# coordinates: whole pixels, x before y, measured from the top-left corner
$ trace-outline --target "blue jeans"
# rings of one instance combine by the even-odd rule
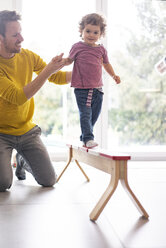
[[[16,149],[18,152],[24,159],[27,164],[30,168],[28,171],[30,171],[38,183],[39,184],[46,187],[53,186],[56,181],[56,175],[50,159],[46,148],[42,142],[41,137],[40,139],[41,130],[37,125],[28,132],[23,135],[17,136],[4,134],[0,133],[0,191],[4,191],[12,186],[13,174],[11,165],[11,161],[12,149]]]
[[[93,89],[92,96],[90,104],[88,103],[87,105],[87,101],[90,89],[80,89],[76,88],[74,91],[76,98],[77,104],[79,111],[80,119],[81,133],[80,140],[84,142],[85,143],[90,140],[94,140],[93,128],[100,114],[102,105],[103,97],[103,93],[97,89]]]

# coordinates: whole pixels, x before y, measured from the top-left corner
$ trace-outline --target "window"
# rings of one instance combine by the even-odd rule
[[[107,35],[108,39],[108,50],[111,55],[111,62],[117,74],[121,76],[122,81],[121,85],[115,85],[113,80],[107,77],[107,83],[109,88],[108,99],[108,147],[117,146],[136,146],[140,145],[157,146],[166,144],[166,126],[165,81],[165,76],[162,77],[155,69],[155,65],[165,54],[165,29],[166,1],[124,0],[126,1],[116,0],[118,1],[109,1],[108,8],[108,31]]]
[[[48,62],[54,55],[64,52],[64,56],[67,56],[72,44],[79,40],[78,23],[82,16],[88,13],[96,11],[96,3],[97,9],[107,14],[107,35],[104,43],[107,48],[111,63],[116,72],[120,75],[122,82],[120,85],[116,85],[112,79],[104,72],[103,75],[105,92],[103,108],[100,118],[96,126],[98,139],[101,146],[109,148],[117,146],[166,145],[166,126],[165,87],[165,76],[159,75],[155,69],[156,64],[165,54],[165,29],[166,1],[124,0],[126,1],[118,0],[93,0],[89,1],[67,0],[63,0],[56,2],[52,0],[43,1],[23,0],[23,29],[25,41],[24,46],[36,52]],[[73,90],[69,86],[58,86],[47,84],[36,94],[36,120],[42,128],[44,134],[58,137],[65,140],[78,140],[80,133],[78,110],[75,101]],[[72,66],[64,68],[64,70],[71,70]]]
[[[62,52],[64,53],[64,57],[68,56],[71,46],[80,39],[78,28],[78,24],[83,15],[90,13],[95,11],[95,0],[88,1],[88,0],[81,1],[75,0],[63,0],[59,1],[51,0],[44,1],[36,0],[28,0],[30,1],[23,0],[22,8],[22,22],[24,41],[25,39],[23,46],[33,51],[38,54],[47,62],[49,62],[51,58]],[[78,111],[75,100],[73,90],[70,85],[64,86],[58,86],[48,83],[35,95],[35,102],[36,108],[35,117],[36,121],[41,127],[44,134],[50,137],[54,144],[58,140],[72,140],[74,139],[79,140],[80,132]],[[63,68],[63,70],[71,71],[73,64],[72,66]]]

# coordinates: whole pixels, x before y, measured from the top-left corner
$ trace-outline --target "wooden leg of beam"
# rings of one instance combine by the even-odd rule
[[[58,182],[62,176],[63,174],[66,170],[70,163],[72,159],[72,148],[70,148],[69,151],[69,158],[67,164],[61,173],[58,177],[56,182]]]
[[[114,168],[114,169],[111,175],[111,179],[109,184],[106,190],[95,207],[90,214],[90,220],[95,221],[96,221],[99,216],[103,210],[109,200],[113,194],[117,187],[119,178],[119,172],[118,168]]]
[[[143,207],[137,198],[132,191],[128,183],[127,174],[127,161],[125,164],[121,164],[121,176],[120,180],[123,187],[136,207],[141,214],[144,218],[148,219],[149,215],[148,214]]]
[[[79,168],[89,183],[90,180],[82,168],[77,160],[75,160],[76,163]]]

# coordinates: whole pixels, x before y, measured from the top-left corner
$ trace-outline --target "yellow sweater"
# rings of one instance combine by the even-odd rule
[[[0,133],[3,133],[18,136],[24,134],[33,128],[36,124],[32,120],[34,112],[34,97],[28,100],[24,94],[23,87],[32,81],[32,76],[34,71],[37,75],[42,71],[46,64],[38,55],[26,49],[22,49],[20,53],[16,54],[13,58],[9,59],[5,59],[0,56]],[[66,84],[66,72],[60,71],[52,75],[48,80],[57,84]]]

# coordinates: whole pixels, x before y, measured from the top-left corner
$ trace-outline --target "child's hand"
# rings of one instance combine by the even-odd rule
[[[64,58],[62,59],[65,66],[70,65],[73,61],[69,58]]]
[[[118,85],[121,81],[119,76],[115,75],[114,74],[113,78]]]

